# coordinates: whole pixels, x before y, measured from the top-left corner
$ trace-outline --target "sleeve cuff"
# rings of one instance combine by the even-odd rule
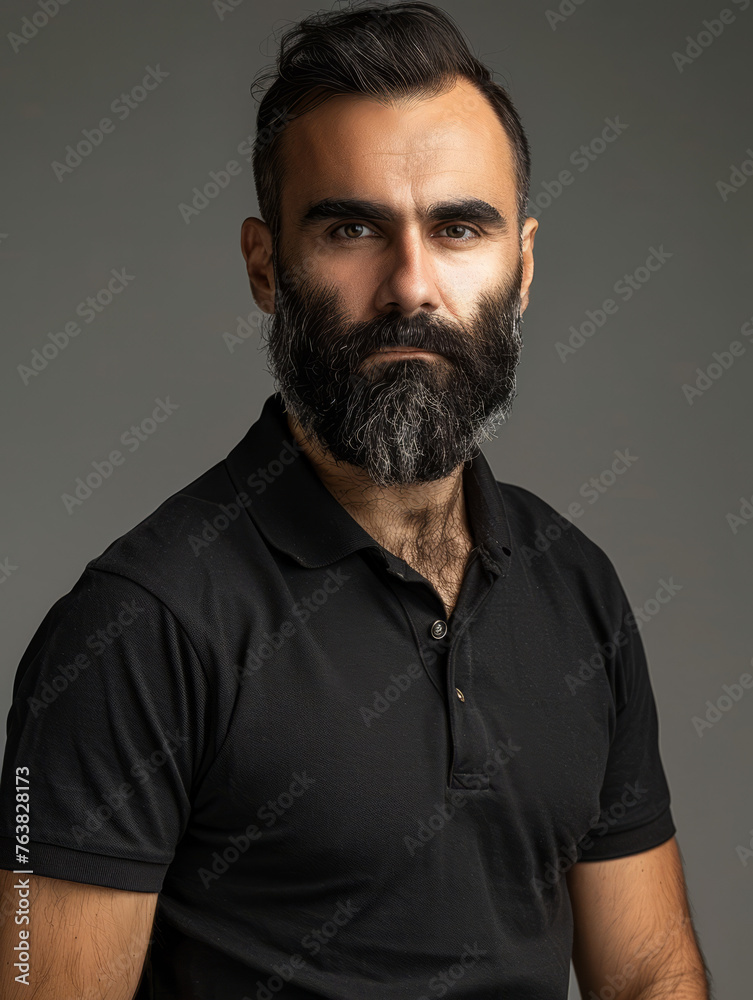
[[[15,858],[15,842],[9,838],[0,836],[0,868],[11,871],[28,868],[35,875],[126,890],[152,893],[161,891],[168,865],[125,858],[94,854],[56,845],[31,841],[29,846],[30,865],[20,865]]]
[[[614,831],[602,836],[591,837],[591,846],[583,845],[579,861],[599,861],[622,857],[648,850],[660,845],[672,837],[676,831],[669,804],[662,812],[650,822],[629,830]]]

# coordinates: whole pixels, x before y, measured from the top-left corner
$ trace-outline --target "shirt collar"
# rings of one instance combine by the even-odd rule
[[[265,402],[259,418],[227,456],[226,465],[236,491],[252,520],[268,542],[308,568],[324,567],[362,548],[373,547],[385,552],[324,486],[310,461],[298,445],[289,429],[283,401],[279,393],[273,393]],[[463,481],[469,517],[475,542],[487,567],[498,574],[506,568],[511,551],[509,524],[501,491],[484,454],[480,452],[464,466]]]

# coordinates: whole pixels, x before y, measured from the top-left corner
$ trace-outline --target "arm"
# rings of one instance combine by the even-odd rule
[[[8,1000],[64,1000],[75,997],[81,1000],[131,1000],[139,984],[147,951],[158,894],[127,891],[38,876],[20,876],[4,869],[0,873],[0,897],[14,899],[13,911],[6,916],[0,928],[0,993]],[[29,923],[17,925],[13,917],[18,898],[14,885],[19,878],[29,879]],[[30,961],[28,985],[16,981],[19,938],[19,929],[27,929]]]
[[[674,837],[653,849],[611,860],[578,862],[566,875],[574,916],[573,963],[583,997],[614,995],[623,1000],[710,1000],[708,973],[693,929],[678,845]]]

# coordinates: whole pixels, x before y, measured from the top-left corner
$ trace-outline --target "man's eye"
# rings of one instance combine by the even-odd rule
[[[334,238],[353,242],[358,241],[358,233],[354,239],[352,235],[346,236],[341,236],[335,235],[341,230],[364,230],[373,232],[375,231],[369,229],[365,224],[359,223],[347,223],[340,226],[331,233],[332,237]]]
[[[454,234],[449,237],[456,242],[471,242],[473,238],[478,237],[478,233],[470,227],[458,224],[451,224],[441,231],[460,230],[465,231],[473,235],[469,238],[457,238]]]

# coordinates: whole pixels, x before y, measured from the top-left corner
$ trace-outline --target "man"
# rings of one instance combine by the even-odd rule
[[[309,17],[283,39],[277,77],[260,106],[254,167],[261,214],[243,222],[242,245],[255,301],[270,317],[269,360],[278,390],[229,457],[182,490],[88,564],[73,590],[54,605],[30,643],[17,673],[3,776],[2,861],[6,893],[24,892],[29,925],[26,987],[16,925],[3,926],[4,987],[9,997],[339,998],[566,998],[571,953],[584,997],[708,998],[707,976],[693,930],[658,743],[657,717],[644,654],[623,588],[607,555],[538,496],[495,479],[479,447],[510,412],[532,275],[535,219],[526,218],[529,148],[515,109],[445,14],[427,3],[362,7]],[[28,849],[17,846],[13,804],[24,767],[30,769],[31,831]]]

